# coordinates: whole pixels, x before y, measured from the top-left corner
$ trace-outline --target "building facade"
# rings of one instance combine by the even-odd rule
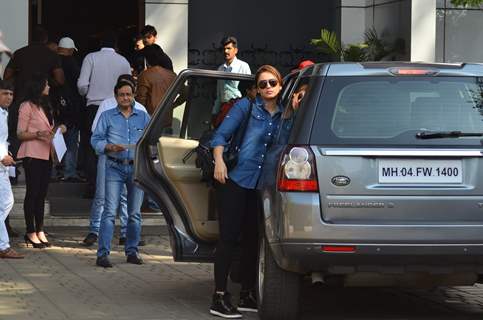
[[[405,48],[399,58],[404,60],[436,62],[483,62],[483,52],[480,48],[483,38],[483,32],[473,32],[483,25],[483,7],[473,8],[455,8],[449,0],[332,0],[322,1],[266,0],[261,2],[256,0],[237,1],[233,0],[131,0],[118,1],[110,0],[97,1],[91,0],[79,1],[71,0],[0,0],[0,27],[6,43],[13,51],[29,43],[29,34],[34,24],[41,23],[50,31],[55,30],[58,37],[70,34],[86,53],[89,47],[87,36],[96,36],[106,25],[129,26],[137,30],[145,24],[150,24],[156,27],[159,33],[158,42],[173,60],[175,70],[179,71],[189,66],[213,69],[223,61],[220,50],[220,39],[226,35],[236,35],[240,43],[240,57],[250,63],[253,69],[264,63],[272,63],[287,72],[302,59],[325,61],[330,58],[319,52],[309,44],[310,39],[318,37],[322,28],[336,31],[344,44],[362,43],[365,31],[374,28],[382,39],[388,43],[400,38]],[[2,66],[9,60],[3,54]]]

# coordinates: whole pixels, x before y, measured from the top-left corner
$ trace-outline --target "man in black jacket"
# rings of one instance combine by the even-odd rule
[[[141,31],[141,34],[145,47],[152,46],[157,46],[161,52],[160,66],[164,68],[169,70],[174,71],[172,61],[170,57],[164,52],[160,46],[155,43],[157,39],[157,31],[154,27],[150,25],[146,25]],[[142,51],[141,49],[141,53],[142,55]]]
[[[20,143],[17,138],[17,133],[18,111],[20,104],[24,100],[27,88],[26,85],[34,74],[45,74],[49,76],[49,84],[51,88],[55,88],[64,84],[65,80],[59,56],[47,47],[48,35],[47,31],[40,26],[36,26],[33,31],[32,36],[32,43],[15,51],[4,72],[4,80],[14,80],[15,93],[14,100],[10,108],[8,121],[9,129],[9,149],[12,154],[16,156]]]
[[[80,72],[80,68],[79,64],[73,55],[77,49],[72,39],[68,37],[60,38],[57,51],[61,59],[61,65],[65,75],[65,85],[57,89],[53,95],[52,100],[59,113],[59,121],[67,126],[67,130],[64,137],[66,143],[67,151],[63,160],[64,170],[62,181],[67,182],[84,182],[85,180],[79,177],[76,171],[80,123],[80,111],[83,101],[83,99],[78,92],[77,87],[77,82]]]

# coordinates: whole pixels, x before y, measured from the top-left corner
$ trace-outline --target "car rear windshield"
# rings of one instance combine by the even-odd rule
[[[404,77],[387,76],[383,77],[327,77],[320,97],[311,138],[312,144],[333,145],[429,146],[481,147],[480,143],[481,137],[471,137],[432,139],[417,139],[416,133],[426,131],[458,131],[476,133],[483,133],[483,110],[482,106],[483,94],[483,82],[481,78],[473,77]]]

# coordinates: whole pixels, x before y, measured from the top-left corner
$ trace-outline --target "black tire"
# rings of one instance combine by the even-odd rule
[[[302,277],[298,274],[281,269],[276,262],[264,236],[261,235],[259,245],[258,282],[257,296],[259,305],[258,310],[259,316],[261,320],[293,320],[297,319],[299,303],[299,299]]]

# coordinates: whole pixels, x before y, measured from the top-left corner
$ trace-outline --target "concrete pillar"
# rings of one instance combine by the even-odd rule
[[[183,69],[187,68],[188,54],[188,6],[189,0],[151,0],[145,4],[145,16],[146,24],[153,25],[158,31],[157,42],[172,59],[175,72],[178,73]]]
[[[411,61],[435,62],[436,56],[436,0],[412,0],[411,13]]]
[[[0,29],[3,34],[3,40],[8,47],[13,51],[14,51],[28,44],[28,31],[29,19],[28,14],[29,10],[28,6],[29,4],[28,0],[0,0]],[[3,71],[8,61],[8,57],[4,54],[2,54],[0,68],[0,74],[3,79]]]

